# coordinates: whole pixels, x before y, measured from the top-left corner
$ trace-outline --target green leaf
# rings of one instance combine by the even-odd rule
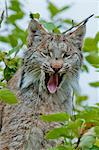
[[[55,33],[60,33],[60,30],[58,28],[54,28],[53,31]]]
[[[89,85],[96,88],[99,87],[99,82],[97,81],[98,82],[93,82],[89,83]]]
[[[60,146],[56,147],[59,149],[57,150],[74,150],[71,145],[67,145],[66,143],[66,146]]]
[[[7,65],[4,70],[4,78],[7,82],[8,81],[12,78],[16,71],[14,68],[9,68]]]
[[[89,69],[87,65],[83,64],[81,68],[83,72],[84,71],[88,73],[89,71]]]
[[[50,148],[47,150],[59,150],[57,147],[55,148]]]
[[[7,86],[5,82],[0,81],[0,86],[2,87],[6,87]]]
[[[88,107],[83,111],[82,111],[76,115],[76,118],[80,118],[85,120],[87,122],[91,122],[95,124],[95,125],[99,125],[99,116],[98,118],[99,114],[99,109],[96,107]]]
[[[40,21],[43,25],[49,32],[54,30],[56,28],[54,24],[55,23],[49,22],[47,22],[43,20]]]
[[[99,33],[98,31],[95,37],[95,40],[98,44],[99,40]]]
[[[0,72],[4,71],[3,70],[2,66],[1,68],[0,66]],[[0,59],[0,61],[1,61],[1,60]]]
[[[86,60],[93,66],[97,68],[99,68],[99,57],[96,53],[92,53],[94,54],[91,54],[87,56],[86,55]]]
[[[44,27],[49,31],[50,31],[54,30],[55,26],[53,23],[50,22],[45,24],[44,23]]]
[[[18,44],[18,40],[13,34],[9,34],[11,35],[8,35],[9,40],[9,44],[13,47],[16,47]]]
[[[19,45],[15,47],[10,50],[9,51],[7,55],[9,56],[14,53],[18,53],[20,49],[22,46],[23,45]]]
[[[74,138],[79,137],[79,133],[82,122],[82,120],[80,119],[75,119],[77,120],[68,122],[67,126],[67,130],[71,133],[71,137],[76,137]]]
[[[5,61],[4,61],[6,66],[3,73],[4,73],[4,79],[7,81],[9,81],[13,75],[14,75],[20,64],[20,59],[15,57],[15,58],[10,59],[9,57],[9,59],[5,59]]]
[[[16,47],[18,43],[18,41],[16,40],[18,40],[15,35],[11,34],[9,34],[9,35],[5,37],[1,36],[0,37],[0,41],[7,43],[9,43],[12,47]]]
[[[51,17],[54,17],[58,12],[59,14],[59,9],[52,3],[50,1],[48,4],[48,8],[51,14]]]
[[[63,122],[69,119],[69,115],[65,113],[59,113],[55,114],[43,115],[41,117],[42,120],[48,122],[54,122],[52,121],[57,122]]]
[[[99,139],[99,126],[96,126],[95,129],[96,137],[98,137]],[[99,142],[99,141],[98,140],[98,142]]]
[[[10,44],[12,47],[17,47],[18,43],[18,41],[22,40],[21,41],[21,44],[20,45],[26,44],[27,31],[25,31],[21,29],[16,25],[15,27],[8,36],[5,37],[1,36],[0,37],[0,41]]]
[[[98,50],[97,43],[94,38],[86,38],[84,42],[83,49],[85,52],[89,52],[96,51]]]
[[[0,41],[2,42],[9,43],[9,41],[8,37],[2,36],[0,36]]]
[[[52,18],[58,14],[64,11],[69,9],[71,6],[69,5],[67,5],[61,8],[59,8],[54,4],[52,2],[48,2],[48,8],[50,12],[51,16],[51,18]]]
[[[25,31],[20,28],[16,25],[15,26],[15,27],[12,31],[13,36],[17,37],[16,38],[16,39],[20,39],[22,41],[22,45],[25,44],[26,44],[27,32],[28,31]]]
[[[59,11],[60,12],[67,10],[72,6],[69,5],[65,5],[67,6],[63,6]]]
[[[98,147],[94,145],[93,144],[92,148],[88,149],[91,150],[99,150],[99,147]]]
[[[0,100],[1,100],[9,104],[16,104],[17,103],[17,99],[15,95],[8,89],[4,88],[5,89],[0,89]]]
[[[11,58],[5,59],[5,62],[6,66],[7,66],[11,69],[15,69],[15,71],[18,67],[20,63],[20,58],[14,57],[16,58]]]
[[[43,25],[49,32],[60,33],[60,31],[58,27],[57,26],[56,27],[54,23],[45,21],[46,20],[40,20],[40,23],[43,24]]]
[[[96,18],[99,18],[99,16],[96,16]]]
[[[0,51],[0,61],[4,61],[5,57],[6,57],[7,53],[5,52]]]
[[[10,0],[10,4],[9,9],[17,12],[22,11],[21,6],[22,6],[21,2],[20,4],[18,0]]]
[[[54,148],[50,148],[47,150],[74,150],[71,145],[67,145],[65,146],[59,146]]]
[[[49,139],[57,139],[61,137],[68,137],[69,134],[70,136],[70,134],[66,127],[62,127],[60,128],[56,128],[52,130],[51,130],[46,134],[46,138]]]
[[[8,23],[14,24],[15,22],[16,24],[16,21],[23,18],[24,17],[24,13],[21,11],[22,12],[18,12],[9,16],[7,19]]]
[[[88,98],[88,96],[84,95],[86,96],[77,96],[76,98],[76,102],[77,104],[81,104],[82,102],[87,100]]]
[[[76,24],[76,22],[75,21],[71,22],[73,21],[70,19],[64,19],[63,22],[68,24],[71,25],[72,25],[73,22],[74,24],[75,26]]]

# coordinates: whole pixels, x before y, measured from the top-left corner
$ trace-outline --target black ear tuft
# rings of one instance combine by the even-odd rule
[[[87,21],[95,14],[93,14],[91,15],[82,21],[77,25],[75,25],[68,30],[62,33],[66,33],[67,32],[67,34],[66,34],[67,38],[70,38],[73,43],[74,45],[75,43],[75,46],[79,47],[77,48],[81,50],[82,46],[83,39],[86,32],[86,25]],[[76,28],[72,33],[71,30],[75,28],[76,26]],[[68,33],[69,30],[71,32]]]

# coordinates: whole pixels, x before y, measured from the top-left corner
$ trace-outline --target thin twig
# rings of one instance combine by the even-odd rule
[[[76,25],[74,25],[69,29],[63,32],[63,34],[64,34],[69,31],[76,27],[77,27],[82,24],[84,24],[82,25],[86,24],[89,19],[90,18],[95,14],[93,14],[91,15]]]
[[[77,141],[75,149],[77,150],[79,148],[79,144],[81,139],[81,136],[79,136],[78,141]]]
[[[4,9],[3,11],[0,18],[0,26],[1,28],[1,24],[4,18]]]
[[[8,17],[8,12],[7,1],[5,0],[5,6],[6,16],[6,20]]]

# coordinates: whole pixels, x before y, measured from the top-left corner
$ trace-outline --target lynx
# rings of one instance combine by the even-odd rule
[[[18,70],[12,79],[8,82],[8,86],[16,95],[18,97],[19,103],[15,105],[10,105],[6,104],[6,105],[2,107],[2,123],[0,137],[0,150],[46,150],[51,147],[55,146],[56,141],[47,141],[45,138],[45,134],[49,129],[60,125],[55,123],[45,123],[40,120],[40,114],[48,114],[62,112],[66,112],[72,115],[73,103],[72,105],[73,93],[74,91],[79,92],[79,87],[78,83],[79,73],[82,63],[82,50],[81,52],[83,37],[84,37],[86,25],[84,24],[79,25],[74,31],[67,32],[67,34],[62,34],[48,33],[38,21],[32,19],[29,25],[28,30],[28,46],[27,50],[24,55],[23,63],[22,67]]]

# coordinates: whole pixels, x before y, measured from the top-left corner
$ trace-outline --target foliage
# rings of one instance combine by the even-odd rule
[[[99,82],[97,81],[98,82],[93,82],[89,83],[90,86],[95,87],[99,87]]]
[[[99,31],[94,38],[86,38],[84,44],[83,49],[86,54],[87,52],[87,56],[85,57],[88,62],[89,63],[96,68],[99,68]]]
[[[16,96],[8,89],[4,88],[2,89],[0,89],[0,100],[1,100],[9,104],[16,104],[17,102]]]
[[[70,5],[63,6],[62,8],[59,8],[52,3],[53,2],[48,1],[48,9],[50,13],[51,17],[52,18],[56,16],[56,15],[70,8]]]
[[[15,73],[20,63],[19,59],[20,61],[20,59],[16,57],[15,58],[11,58],[9,55],[13,53],[16,48],[12,49],[7,53],[8,52],[4,52],[0,51],[0,62],[3,62],[5,67],[3,70],[3,76],[1,80],[2,81],[6,80],[7,81],[11,80],[10,79]]]
[[[64,122],[61,127],[58,127],[51,130],[47,133],[45,137],[48,139],[62,139],[61,144],[56,147],[55,150],[57,149],[58,150],[75,150],[73,149],[89,150],[93,148],[95,149],[99,149],[99,117],[98,119],[99,114],[99,110],[98,106],[94,106],[96,107],[88,107],[84,110],[73,116],[61,122]],[[49,120],[55,122],[59,122],[60,121],[55,119],[62,115],[63,117],[64,119],[67,114],[64,113],[64,117],[62,112],[62,114],[61,113],[59,114],[53,114],[52,116],[48,115],[45,117],[46,116],[42,116],[43,121],[45,121],[49,122]],[[50,150],[54,150],[54,147],[53,149]],[[56,118],[54,117],[55,115],[56,117]],[[51,120],[50,119],[51,116]]]
[[[17,22],[18,22],[18,21],[23,19],[25,15],[24,11],[22,9],[22,5],[19,1],[15,0],[10,0],[10,6],[9,6],[7,11],[9,11],[14,12],[10,14],[12,15],[6,16],[5,24],[5,28],[7,28],[3,30],[7,31],[5,30],[9,31],[6,36],[2,35],[0,35],[0,41],[6,43],[8,43],[12,48],[20,46],[22,47],[25,43],[26,45],[26,40],[27,32],[20,28]],[[10,26],[12,26],[12,29],[10,29]]]
[[[48,122],[56,121],[57,122],[62,122],[68,120],[69,120],[69,115],[65,113],[58,113],[60,114],[56,114],[44,115],[42,116],[41,119]]]
[[[41,116],[41,119],[46,122],[61,122],[61,126],[53,129],[48,132],[45,136],[48,139],[54,139],[61,140],[63,141],[54,148],[50,148],[49,150],[75,150],[73,149],[80,150],[98,150],[99,148],[99,104],[97,104],[93,107],[89,106],[84,106],[84,102],[88,100],[88,96],[84,95],[79,95],[81,96],[76,96],[76,106],[75,113],[72,117],[65,113],[62,113],[46,115]],[[4,29],[6,32],[6,34],[0,34],[0,41],[4,44],[8,44],[8,50],[7,48],[5,52],[1,47],[0,50],[0,73],[2,74],[2,78],[0,80],[0,100],[2,100],[7,103],[12,104],[17,103],[17,100],[15,96],[10,90],[6,89],[6,84],[11,78],[15,73],[19,66],[20,66],[21,60],[17,55],[22,49],[26,43],[27,32],[26,29],[22,29],[19,24],[18,21],[23,21],[23,20],[26,15],[22,8],[24,4],[21,4],[19,0],[10,0],[10,3],[7,10],[11,12],[9,16],[6,16],[6,19],[4,19],[4,12],[2,12],[0,19],[0,30],[2,31],[3,25],[2,27],[2,22],[4,22]],[[70,9],[71,5],[67,5],[60,8],[57,7],[54,3],[47,1],[47,7],[50,14],[50,20],[48,21],[45,20],[40,18],[40,14],[38,13],[33,14],[31,13],[30,17],[34,18],[39,19],[39,20],[49,32],[61,33],[61,29],[63,30],[65,25],[65,27],[69,27],[76,23],[75,21],[73,22],[71,18],[61,18],[60,15],[63,11],[67,11]],[[90,71],[88,63],[89,64],[95,68],[98,73],[99,69],[99,31],[95,36],[94,38],[90,37],[87,37],[84,42],[83,49],[83,53],[85,57],[85,61],[82,67],[83,71],[88,73]],[[99,81],[89,83],[90,87],[98,88],[99,86]],[[98,20],[99,16],[95,16]],[[1,63],[3,63],[3,68],[1,64]]]
[[[25,15],[24,11],[23,11],[21,6],[22,6],[19,1],[15,0],[11,0],[10,3],[10,5],[6,11],[12,11],[13,13],[11,15],[7,16],[6,17],[4,31],[8,32],[6,33],[6,37],[1,31],[0,37],[0,41],[4,43],[4,44],[7,43],[11,48],[9,51],[8,49],[5,51],[1,49],[0,50],[0,64],[3,63],[3,69],[1,64],[0,69],[0,73],[3,74],[1,79],[0,80],[0,86],[1,88],[6,87],[6,81],[9,81],[13,75],[14,75],[16,71],[19,66],[20,62],[20,59],[17,57],[15,57],[20,50],[26,42],[27,31],[25,31],[18,26],[17,21],[23,19],[24,15]],[[10,104],[13,104],[17,102],[15,95],[10,91],[7,89],[1,89],[0,92],[0,100],[4,100],[2,101],[6,102]],[[4,17],[4,13],[3,11],[0,22],[0,25],[2,28],[1,24],[3,21]],[[12,29],[10,29],[10,26],[12,26]],[[14,55],[14,57],[11,56]],[[7,12],[6,13],[7,15]]]

